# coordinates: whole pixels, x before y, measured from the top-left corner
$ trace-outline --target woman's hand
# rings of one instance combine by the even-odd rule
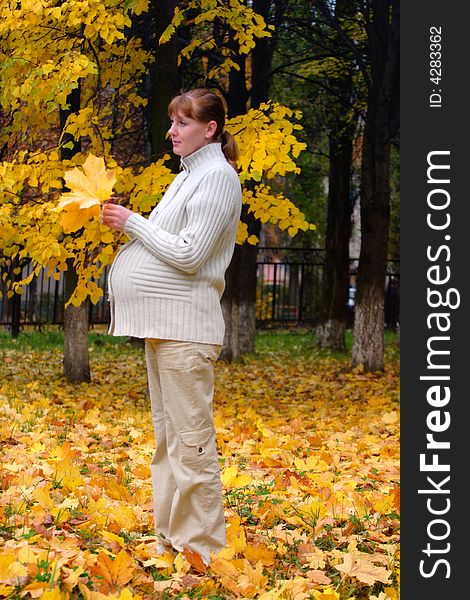
[[[123,231],[128,218],[134,213],[130,210],[120,205],[110,202],[104,205],[102,213],[102,222],[106,225],[112,229],[119,231]]]

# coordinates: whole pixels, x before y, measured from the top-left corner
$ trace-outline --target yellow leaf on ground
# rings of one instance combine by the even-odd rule
[[[327,590],[321,591],[315,590],[314,593],[314,600],[339,600],[340,598],[339,594],[334,590],[330,588],[325,589]]]
[[[84,573],[84,569],[82,568],[69,569],[62,567],[63,578],[62,579],[62,584],[66,592],[71,592],[74,587],[81,581],[82,575]]]
[[[314,569],[307,572],[306,575],[310,581],[314,584],[325,584],[327,585],[331,583],[331,579],[326,575],[324,571],[318,569]]]
[[[226,533],[227,541],[227,546],[233,550],[235,554],[239,553],[244,551],[247,546],[245,531],[241,525],[240,517],[236,516],[229,518]]]
[[[13,586],[22,585],[25,581],[28,574],[28,568],[17,561],[15,555],[9,554],[0,556],[0,584],[15,585]]]
[[[203,561],[201,556],[197,553],[185,548],[183,554],[194,569],[199,572],[204,574],[207,570],[207,567]]]
[[[61,590],[57,588],[51,590],[47,590],[40,596],[44,600],[65,600],[68,598],[68,594],[66,593],[61,592]]]
[[[128,588],[123,589],[120,593],[110,594],[105,594],[100,592],[94,591],[90,591],[84,584],[80,584],[79,588],[85,600],[142,600],[142,596],[138,594],[134,595],[132,591]]]
[[[126,588],[122,590],[117,598],[117,600],[141,600],[141,595],[134,595],[132,591],[128,588]]]
[[[52,510],[55,506],[50,494],[51,484],[41,487],[36,488],[33,492],[32,497],[40,506],[49,510]]]
[[[251,598],[265,589],[265,587],[268,581],[268,577],[264,575],[262,571],[263,567],[261,563],[258,563],[254,569],[249,562],[245,560],[243,571],[239,577],[238,586],[241,593],[245,596]]]
[[[131,530],[138,526],[138,520],[136,516],[133,508],[129,506],[119,505],[121,506],[114,506],[109,516],[111,522],[115,522],[120,529]]]
[[[124,543],[124,538],[113,533],[105,530],[104,530],[100,532],[103,538],[110,542],[115,543],[116,543],[122,548],[124,548],[125,542]]]
[[[103,552],[99,554],[95,565],[92,570],[96,575],[100,575],[110,585],[111,589],[121,587],[131,580],[134,572],[135,566],[132,557],[125,550],[121,550],[114,560],[109,556]]]
[[[309,582],[305,579],[301,577],[294,577],[293,579],[284,581],[276,588],[263,593],[258,596],[258,600],[275,600],[279,599],[282,600],[286,599],[293,600],[305,600],[310,597],[311,594],[308,588]],[[339,596],[337,596],[338,600],[339,600]]]
[[[245,474],[240,474],[237,465],[233,465],[224,469],[221,475],[222,486],[226,489],[238,488],[243,487],[252,483],[252,479],[249,475]]]
[[[247,545],[243,551],[243,555],[251,562],[255,563],[259,563],[266,566],[270,566],[274,564],[276,559],[276,555],[275,551],[270,549],[264,544],[255,545]]]
[[[378,581],[385,583],[390,583],[390,572],[383,567],[376,567],[368,558],[362,557],[358,554],[345,553],[343,564],[335,566],[337,569],[349,577],[353,577],[366,584],[372,585]]]

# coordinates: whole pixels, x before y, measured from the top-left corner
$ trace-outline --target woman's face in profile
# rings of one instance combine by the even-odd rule
[[[215,121],[211,121],[207,124],[180,113],[177,113],[170,116],[171,125],[168,133],[169,133],[173,146],[173,152],[177,155],[183,157],[187,156],[198,150],[207,144],[213,141],[216,125]]]

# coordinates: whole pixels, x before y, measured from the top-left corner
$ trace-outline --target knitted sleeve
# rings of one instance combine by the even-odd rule
[[[177,234],[171,234],[139,214],[133,214],[127,221],[125,227],[125,233],[131,237],[139,239],[151,253],[163,261],[190,274],[199,270],[210,254],[215,243],[234,218],[239,216],[240,189],[225,170],[213,170],[203,178],[194,194],[186,205],[187,225]]]

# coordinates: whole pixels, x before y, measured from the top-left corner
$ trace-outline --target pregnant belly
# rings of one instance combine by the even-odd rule
[[[133,298],[149,297],[171,299],[190,302],[194,283],[194,275],[187,274],[165,263],[154,256],[138,241],[122,249],[115,258],[109,277],[109,284],[110,292],[116,301],[124,300],[128,301]]]

